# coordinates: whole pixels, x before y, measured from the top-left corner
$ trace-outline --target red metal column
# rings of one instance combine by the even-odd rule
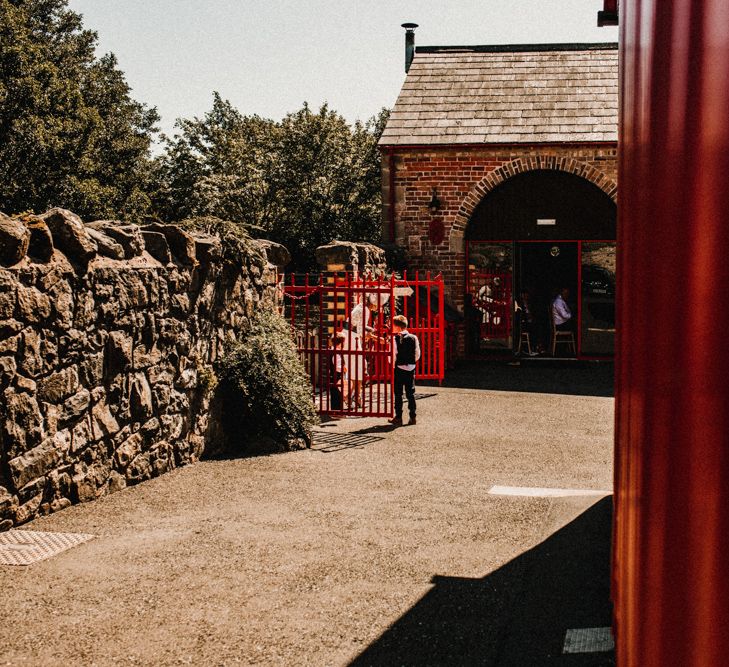
[[[729,356],[725,350],[729,323],[727,293],[729,286],[729,2],[724,0],[626,0],[621,3],[621,141],[618,278],[618,340],[616,362],[616,433],[614,591],[618,665],[627,667],[714,666],[727,664],[729,595]]]

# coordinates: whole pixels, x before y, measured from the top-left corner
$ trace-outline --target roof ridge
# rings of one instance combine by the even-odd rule
[[[505,52],[534,52],[567,51],[615,50],[619,47],[617,42],[604,42],[600,43],[559,43],[523,44],[477,45],[427,46],[416,46],[416,53],[442,53],[446,52],[455,53]]]

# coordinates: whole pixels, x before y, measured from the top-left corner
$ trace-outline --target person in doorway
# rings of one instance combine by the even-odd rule
[[[475,354],[479,352],[480,348],[480,338],[481,312],[474,304],[474,296],[470,293],[466,293],[464,303],[464,310],[466,333],[466,351],[470,354]]]
[[[552,315],[556,330],[561,331],[568,331],[573,329],[573,322],[571,310],[568,304],[569,292],[569,288],[562,288],[552,302]]]
[[[344,406],[344,402],[348,400],[348,379],[347,374],[348,370],[342,353],[345,337],[343,333],[339,331],[332,339],[330,344],[333,351],[331,356],[330,375],[330,402],[332,410],[342,410]]]
[[[536,321],[531,301],[531,296],[529,290],[523,288],[516,302],[515,307],[520,334],[525,333],[529,334],[530,338],[530,344],[534,348],[528,352],[532,356],[537,354],[536,350],[540,344],[538,333],[535,325]]]
[[[409,414],[409,425],[416,425],[416,407],[414,378],[417,361],[420,359],[421,353],[418,337],[407,330],[407,318],[401,314],[392,319],[392,326],[395,342],[393,350],[395,354],[394,367],[395,417],[388,421],[395,426],[401,426],[403,422],[403,399],[402,395],[404,390],[407,398]]]

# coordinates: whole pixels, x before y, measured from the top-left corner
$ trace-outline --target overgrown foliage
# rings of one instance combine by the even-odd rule
[[[156,214],[163,219],[176,220],[193,216],[214,216],[241,224],[260,235],[285,245],[292,254],[294,267],[302,270],[314,267],[314,248],[336,238],[375,242],[380,241],[380,157],[377,144],[388,115],[385,110],[367,123],[347,124],[344,118],[324,105],[317,113],[307,106],[277,122],[256,116],[244,116],[216,93],[212,109],[204,118],[178,121],[179,133],[173,138],[166,138],[166,153],[156,161],[156,175],[159,188],[154,197]]]
[[[310,445],[311,430],[318,422],[311,395],[311,386],[296,350],[288,326],[279,315],[265,311],[259,311],[251,323],[249,332],[232,347],[216,369],[221,387],[227,393],[224,417],[228,442],[242,454],[269,453]]]
[[[131,99],[130,90],[113,54],[95,57],[97,33],[83,28],[81,16],[67,9],[67,0],[0,0],[0,187],[0,209],[10,213],[26,210],[42,211],[51,206],[62,206],[89,218],[137,216],[149,209],[150,170],[149,151],[158,117],[157,112]]]
[[[113,54],[96,57],[97,34],[83,27],[82,16],[68,9],[68,0],[0,0],[0,210],[7,212],[42,211],[55,205],[70,209],[87,219],[114,218],[176,222],[192,218],[215,218],[229,221],[286,246],[293,256],[292,269],[305,270],[315,268],[314,248],[335,239],[380,242],[380,154],[376,146],[389,114],[385,110],[366,123],[348,124],[343,117],[325,105],[315,112],[306,104],[280,121],[243,115],[215,92],[212,109],[202,118],[179,119],[175,136],[162,138],[163,153],[152,160],[150,151],[159,118],[155,109],[131,99],[129,88]]]

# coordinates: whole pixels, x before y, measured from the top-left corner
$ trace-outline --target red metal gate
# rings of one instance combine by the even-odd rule
[[[405,273],[402,280],[396,280],[395,294],[403,293],[402,304],[398,304],[398,313],[405,315],[408,319],[408,330],[418,336],[421,346],[421,356],[416,369],[416,380],[443,380],[445,369],[445,332],[444,293],[442,275],[432,278],[429,272],[424,277],[417,270],[411,278]]]
[[[424,279],[417,273],[414,279],[390,277],[356,276],[347,273],[323,274],[315,276],[289,274],[284,285],[284,315],[289,322],[300,358],[311,381],[312,397],[320,414],[391,417],[394,411],[393,390],[393,357],[391,319],[395,314],[405,314],[409,321],[409,330],[420,338],[421,356],[416,372],[416,379],[443,380],[445,367],[445,332],[443,282],[441,277],[431,278],[428,273]]]

